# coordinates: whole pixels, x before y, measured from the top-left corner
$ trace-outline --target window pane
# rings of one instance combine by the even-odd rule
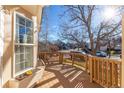
[[[23,70],[21,71],[25,70],[25,63],[20,63],[20,70]]]
[[[16,63],[20,63],[20,55],[18,54],[16,54],[15,58],[16,56]]]
[[[25,49],[26,53],[25,54],[26,62],[31,62],[29,63],[33,62],[33,46],[30,46],[26,47],[26,51]]]
[[[20,51],[21,55],[23,53],[24,55],[24,46],[19,46]]]
[[[21,46],[16,45],[15,48],[15,53],[19,53],[18,54],[20,53],[20,48],[19,47]]]
[[[32,28],[32,22],[28,20],[26,20],[26,27],[28,27]]]
[[[26,54],[25,57],[26,57],[25,61],[31,63],[33,62],[33,59],[32,54]]]
[[[19,35],[19,43],[24,43],[24,36],[23,35]]]
[[[19,20],[20,18],[17,14],[16,16],[16,23],[19,24]]]
[[[25,18],[21,17],[18,15],[17,14],[16,21],[17,23],[23,25],[25,25]]]
[[[20,54],[20,63],[25,62],[24,54]]]
[[[28,43],[32,44],[33,42],[33,37],[29,35],[19,35],[19,42],[22,43]]]
[[[24,62],[25,61],[24,58],[24,48],[25,47],[21,46],[16,45],[15,48],[15,61],[16,63],[20,62]]]
[[[27,37],[27,43],[33,43],[33,37],[29,35]]]
[[[16,43],[19,43],[19,25],[16,24]]]
[[[31,64],[31,62],[25,62],[25,69],[28,68],[32,67]]]
[[[25,41],[24,42],[25,38],[24,40],[25,31],[25,27],[23,26],[19,26],[19,41],[20,43],[24,43]]]
[[[26,46],[25,49],[26,54],[29,53],[29,54],[33,53],[33,46]]]
[[[30,62],[30,66],[33,67],[33,62],[34,61]],[[33,58],[32,57],[32,59],[33,59]]]
[[[28,68],[34,66],[32,65],[33,63],[33,46],[26,46],[25,49],[25,68]]]
[[[33,36],[33,30],[29,28],[26,28],[26,34],[29,35]]]
[[[20,71],[21,71],[20,64],[16,64],[15,67],[15,71],[16,73]]]
[[[19,26],[19,33],[20,35],[24,35],[25,34],[25,30],[26,30],[24,26]]]
[[[32,29],[28,28],[26,28],[27,39],[27,43],[33,43],[33,33]]]
[[[25,27],[23,26],[19,26],[20,30],[19,28],[19,43],[33,43],[33,33],[31,29],[28,28],[27,27],[25,32]],[[18,36],[18,35],[17,34],[17,36]],[[17,38],[18,40],[18,37]]]

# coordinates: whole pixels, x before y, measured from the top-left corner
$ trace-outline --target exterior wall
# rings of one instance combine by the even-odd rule
[[[2,65],[3,59],[2,61],[3,57],[3,53],[4,41],[3,42],[4,36],[4,32],[3,34],[4,30],[4,13],[1,9],[0,11],[0,88],[2,85]],[[0,5],[0,7],[1,7],[1,6]]]
[[[2,76],[3,74],[3,82],[1,83],[5,84],[11,77],[11,71],[12,69],[11,68],[12,64],[11,66],[12,60],[12,29],[11,31],[12,27],[11,24],[12,26],[11,15],[7,14],[5,14],[4,19],[4,45],[3,60],[3,71],[2,69],[3,73]]]
[[[13,20],[14,22],[13,18],[14,20],[13,16],[14,18],[14,11],[18,12],[22,14],[31,19],[33,18],[31,17],[35,15],[33,15],[21,7],[19,6],[4,6],[4,10],[5,9],[9,10],[9,14],[5,14],[5,18],[4,29],[5,27],[4,33],[5,35],[4,39],[5,37],[4,42],[4,44],[5,48],[4,46],[3,61],[3,85],[5,85],[8,81],[9,80],[12,78],[13,78],[13,62],[14,46],[14,27],[13,27],[14,25]],[[35,37],[35,44],[36,44],[34,48],[34,56],[35,54],[34,59],[34,63],[36,63],[37,59],[37,46],[38,48],[37,43],[38,42],[37,39],[38,41],[37,37],[38,35],[36,34],[38,34],[36,30]],[[37,21],[35,20],[36,18],[33,20],[35,21],[35,25],[37,25]]]

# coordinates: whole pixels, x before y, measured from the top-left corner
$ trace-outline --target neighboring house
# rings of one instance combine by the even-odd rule
[[[35,67],[37,63],[37,58],[38,40],[38,31],[40,30],[40,26],[42,10],[42,6],[34,5],[4,5],[0,6],[0,87],[5,87],[9,80],[14,79],[18,76],[25,72],[34,68],[36,68]]]

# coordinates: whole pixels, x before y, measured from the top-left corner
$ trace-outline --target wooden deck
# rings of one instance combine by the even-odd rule
[[[63,65],[64,64],[54,63],[52,61],[52,64],[47,65],[45,71],[43,75],[43,77],[40,82],[41,83],[39,83],[34,87],[37,88],[102,88],[102,86],[101,86],[94,82],[95,83],[91,83],[90,80],[90,78],[87,72],[84,71],[80,69],[70,65],[65,64]]]

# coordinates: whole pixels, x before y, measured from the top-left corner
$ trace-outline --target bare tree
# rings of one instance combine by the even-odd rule
[[[49,31],[49,25],[48,12],[48,6],[47,6],[45,7],[44,7],[42,11],[43,11],[42,20],[42,25],[41,23],[42,27],[42,29],[41,27],[42,31],[39,35],[40,39],[39,37],[40,41],[41,43],[41,41],[45,43],[45,47],[43,47],[47,50],[45,51],[49,51],[49,43],[48,39]]]
[[[105,21],[104,19],[98,23],[93,23],[96,21],[97,15],[96,17],[96,12],[100,11],[102,10],[98,7],[100,6],[90,5],[86,5],[80,6],[82,5],[79,5],[75,6],[67,6],[67,10],[69,17],[69,21],[65,22],[63,22],[60,26],[60,27],[62,31],[60,34],[63,39],[74,40],[74,41],[79,43],[82,48],[87,50],[86,43],[87,42],[89,42],[89,45],[91,49],[90,53],[94,55],[98,49],[99,49],[103,42],[107,44],[107,42],[106,42],[109,38],[110,37],[117,35],[121,33],[121,28],[120,30],[121,24],[121,18],[117,18],[119,19],[118,20],[112,19]],[[123,9],[119,7],[119,8],[115,9],[118,10],[118,17],[121,13],[120,10],[122,11]],[[96,26],[93,25],[96,24]]]

